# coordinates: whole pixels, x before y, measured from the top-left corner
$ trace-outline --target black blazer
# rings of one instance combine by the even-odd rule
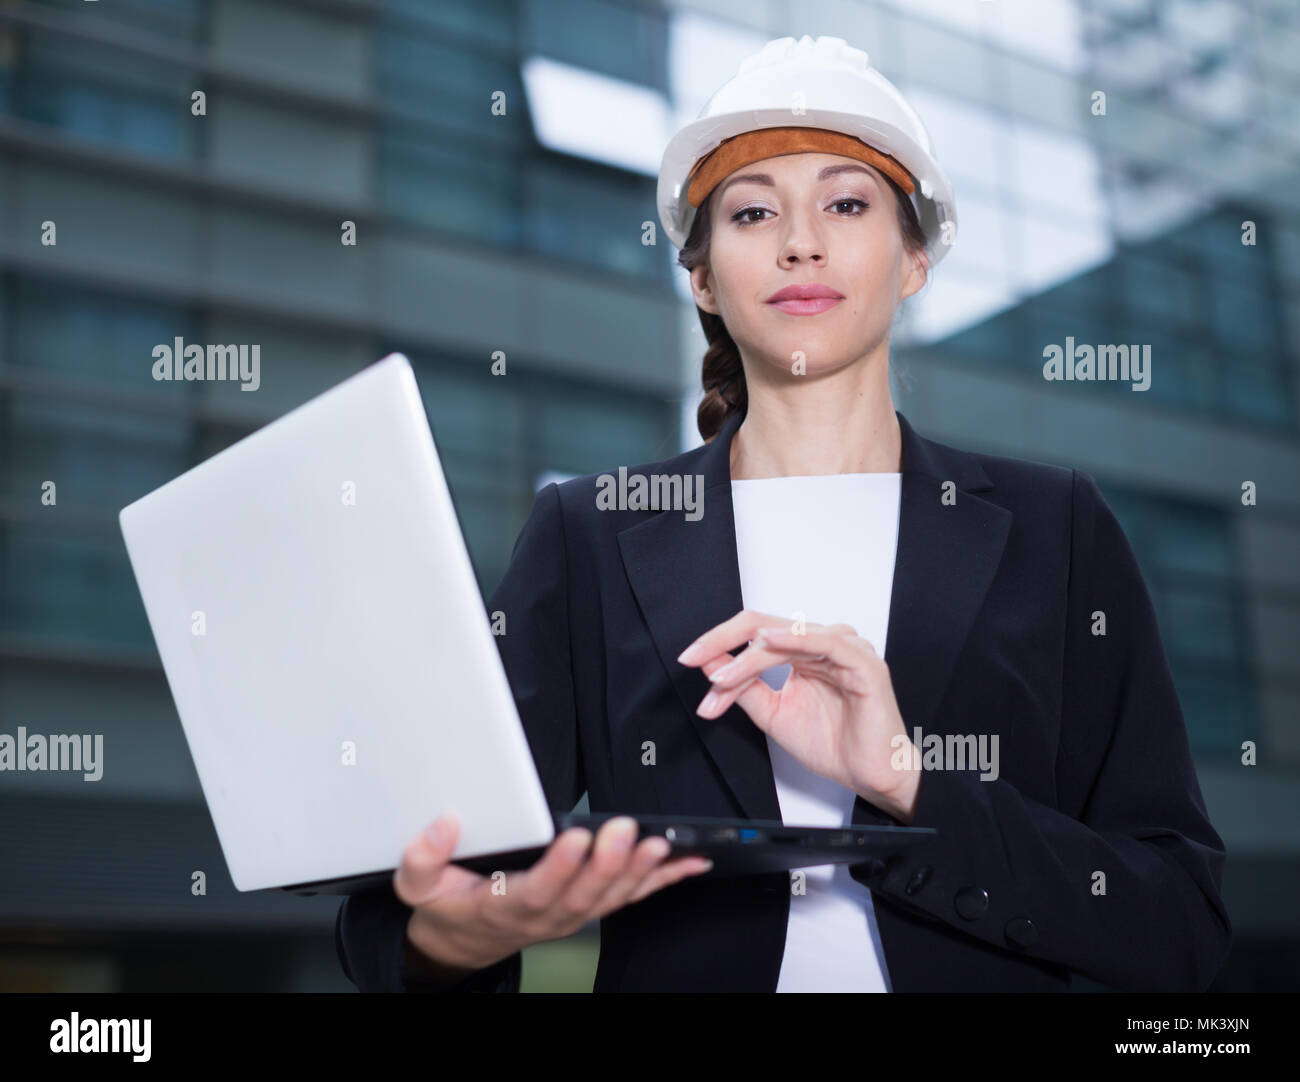
[[[1121,990],[1204,990],[1224,962],[1232,930],[1219,894],[1225,850],[1206,813],[1149,594],[1122,529],[1091,478],[1075,470],[957,450],[918,436],[902,415],[901,510],[885,655],[907,733],[999,734],[1000,777],[983,782],[976,772],[922,771],[914,822],[939,832],[891,861],[856,864],[850,874],[872,891],[885,958],[895,991],[1055,991],[1068,989],[1072,970]],[[507,631],[497,641],[549,804],[567,811],[589,790],[591,810],[781,819],[765,737],[738,706],[711,722],[694,714],[709,680],[674,659],[698,635],[742,609],[730,488],[729,445],[742,417],[732,416],[714,441],[672,459],[627,471],[704,476],[703,517],[690,522],[681,511],[597,510],[595,475],[547,486],[539,493],[488,611],[504,611]],[[775,990],[792,896],[785,873],[736,879],[691,878],[604,918],[594,990]],[[345,899],[336,924],[337,949],[348,977],[362,990],[422,991],[403,971],[404,929],[410,911],[387,887]],[[456,990],[518,990],[522,956],[518,954],[468,977]],[[854,824],[898,823],[859,797]],[[644,741],[655,742],[657,765],[642,765]],[[1092,634],[1096,612],[1105,612],[1105,636]],[[1093,892],[1097,872],[1105,874],[1105,894]]]

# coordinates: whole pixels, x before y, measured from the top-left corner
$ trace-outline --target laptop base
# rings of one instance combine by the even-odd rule
[[[634,815],[640,827],[638,841],[655,835],[667,838],[671,845],[669,859],[687,856],[703,856],[715,862],[708,876],[735,876],[761,874],[832,864],[858,864],[878,860],[887,861],[903,848],[936,833],[932,828],[872,826],[824,827],[798,827],[775,821],[696,817],[692,816]],[[276,888],[303,896],[359,893],[392,883],[393,869],[358,876]],[[531,867],[546,851],[544,847],[529,848],[454,860],[457,865],[486,876],[498,871],[519,871]],[[595,833],[602,823],[623,813],[569,813],[556,815],[556,834],[579,825]]]

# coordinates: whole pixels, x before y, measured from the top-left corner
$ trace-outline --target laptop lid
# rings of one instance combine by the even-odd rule
[[[395,869],[409,840],[442,812],[454,810],[463,822],[456,858],[549,844],[554,826],[485,611],[410,364],[402,354],[391,354],[121,510],[122,532],[166,676],[232,879],[241,892]]]

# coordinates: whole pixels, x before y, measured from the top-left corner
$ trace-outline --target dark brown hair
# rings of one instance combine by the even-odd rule
[[[702,362],[702,383],[705,394],[697,412],[697,426],[703,439],[709,442],[732,413],[744,413],[747,408],[747,390],[741,355],[721,317],[697,307],[697,311],[708,345]],[[715,190],[696,212],[685,245],[678,254],[677,263],[688,270],[707,262],[711,237],[711,221]],[[899,227],[906,250],[916,253],[925,249],[925,237],[910,199],[895,182],[881,174],[894,193]]]

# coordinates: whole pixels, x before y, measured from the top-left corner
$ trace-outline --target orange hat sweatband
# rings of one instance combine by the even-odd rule
[[[687,199],[691,206],[698,208],[719,183],[737,169],[756,161],[787,154],[805,152],[827,153],[853,158],[874,166],[895,182],[909,195],[914,191],[914,183],[908,171],[892,157],[873,148],[858,138],[826,129],[798,126],[782,126],[757,129],[723,140],[718,147],[697,162],[688,180]]]

